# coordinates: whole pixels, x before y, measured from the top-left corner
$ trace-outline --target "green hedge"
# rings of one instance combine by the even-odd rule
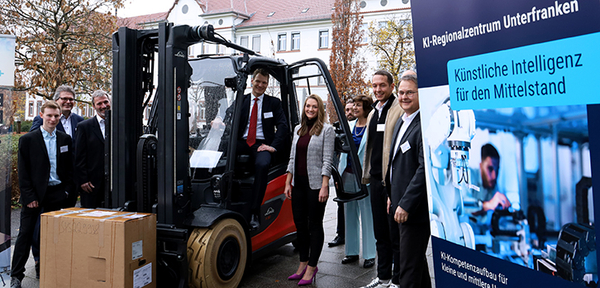
[[[17,163],[18,157],[17,153],[18,149],[18,141],[22,134],[10,134],[6,134],[0,135],[0,175],[5,176],[1,178],[7,179],[8,183],[4,184],[12,186],[11,195],[11,200],[13,207],[21,205],[18,202],[20,196],[20,192],[18,182],[18,174]],[[5,178],[6,175],[9,175],[9,178]]]

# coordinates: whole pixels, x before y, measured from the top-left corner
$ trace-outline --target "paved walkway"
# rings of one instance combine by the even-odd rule
[[[330,199],[327,205],[324,221],[325,233],[325,242],[318,266],[319,270],[316,281],[311,287],[336,288],[359,287],[368,283],[376,276],[376,267],[366,269],[362,267],[362,260],[351,264],[342,265],[341,261],[344,257],[344,246],[329,248],[326,244],[335,237],[337,208],[337,204]],[[297,287],[297,281],[288,281],[287,277],[295,272],[298,264],[298,255],[290,243],[261,258],[254,261],[246,272],[239,288]],[[39,281],[35,279],[34,264],[33,258],[31,256],[26,266],[25,278],[22,283],[23,288],[39,288]],[[12,213],[11,226],[11,236],[13,240],[13,246],[18,233],[20,211],[15,209]],[[428,248],[428,257],[431,275],[433,275],[432,259],[431,250]],[[10,277],[5,274],[0,274],[5,279],[6,287],[10,285]]]

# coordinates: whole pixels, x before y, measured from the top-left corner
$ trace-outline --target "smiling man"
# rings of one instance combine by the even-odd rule
[[[429,215],[424,167],[422,137],[419,110],[419,97],[416,73],[405,73],[401,79],[398,91],[398,101],[405,113],[398,120],[394,128],[392,152],[389,156],[390,162],[389,171],[387,180],[388,208],[395,222],[397,233],[391,235],[394,253],[394,275],[390,287],[415,288],[428,288],[432,286],[428,271],[428,267],[425,253],[430,234]]]
[[[97,115],[78,124],[78,131],[76,141],[75,166],[77,170],[76,181],[81,197],[81,206],[85,208],[93,208],[102,207],[102,203],[104,199],[105,176],[104,175],[104,147],[106,131],[106,113],[110,108],[110,100],[108,94],[101,90],[93,92],[92,99],[92,103]]]
[[[373,224],[375,233],[377,256],[377,278],[364,287],[368,288],[383,287],[389,287],[392,281],[392,243],[390,235],[390,229],[397,229],[397,225],[391,225],[393,220],[387,212],[387,193],[383,181],[386,177],[392,141],[394,125],[403,111],[393,93],[395,85],[392,74],[387,71],[381,70],[374,73],[372,80],[372,90],[377,100],[373,105],[374,109],[369,114],[365,133],[366,141],[363,171],[363,184],[370,184],[371,205],[373,217]]]
[[[72,142],[71,137],[55,128],[60,122],[61,112],[60,107],[55,101],[47,101],[42,105],[40,115],[43,124],[38,128],[24,135],[19,139],[18,162],[19,185],[21,193],[20,200],[22,206],[19,233],[15,246],[12,262],[11,281],[11,288],[21,288],[21,282],[24,277],[25,265],[29,256],[29,249],[37,245],[39,251],[39,242],[34,242],[34,237],[39,239],[39,231],[35,227],[41,213],[58,210],[64,207],[70,194],[74,194],[75,189],[72,177],[73,168],[72,149]]]
[[[267,71],[259,68],[253,72],[252,81],[252,93],[244,95],[241,114],[241,121],[238,132],[237,151],[237,155],[244,154],[250,155],[255,164],[255,177],[251,199],[250,212],[244,211],[244,217],[250,217],[250,224],[252,229],[257,229],[260,224],[260,209],[268,182],[268,172],[271,161],[276,152],[284,150],[285,138],[289,136],[289,129],[280,99],[267,95],[265,92],[268,86],[269,79],[269,75]]]
[[[73,139],[75,139],[76,130],[78,123],[85,119],[81,116],[72,112],[74,106],[75,100],[75,91],[71,86],[65,85],[60,85],[56,90],[53,98],[60,107],[63,114],[60,116],[60,120],[56,127],[59,131],[64,132],[69,135]],[[42,117],[36,116],[33,121],[30,131],[32,131],[36,129],[42,125]]]

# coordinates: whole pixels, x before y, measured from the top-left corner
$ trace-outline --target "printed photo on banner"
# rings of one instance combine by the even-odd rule
[[[566,249],[574,252],[566,258],[584,263],[584,269],[570,271],[576,281],[592,280],[597,273],[595,252],[577,246],[594,240],[594,211],[591,188],[591,168],[586,105],[509,108],[453,111],[449,85],[420,89],[421,96],[429,101],[421,101],[421,112],[424,142],[424,155],[430,195],[430,218],[433,236],[535,270],[552,274],[558,274],[556,254]]]

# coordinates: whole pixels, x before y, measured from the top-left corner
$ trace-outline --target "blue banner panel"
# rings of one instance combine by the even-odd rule
[[[450,60],[540,43],[592,33],[600,31],[600,3],[594,0],[520,1],[486,1],[464,0],[449,1],[437,0],[413,0],[411,4],[417,70],[420,75],[428,75],[419,79],[419,87],[428,87],[448,84],[446,65]]]
[[[459,110],[466,109],[486,109],[495,108],[593,104],[600,103],[597,88],[589,84],[595,82],[598,77],[597,71],[600,66],[600,54],[598,50],[600,43],[600,32],[586,35],[579,36],[474,56],[449,61],[447,66],[452,105],[453,109]]]

